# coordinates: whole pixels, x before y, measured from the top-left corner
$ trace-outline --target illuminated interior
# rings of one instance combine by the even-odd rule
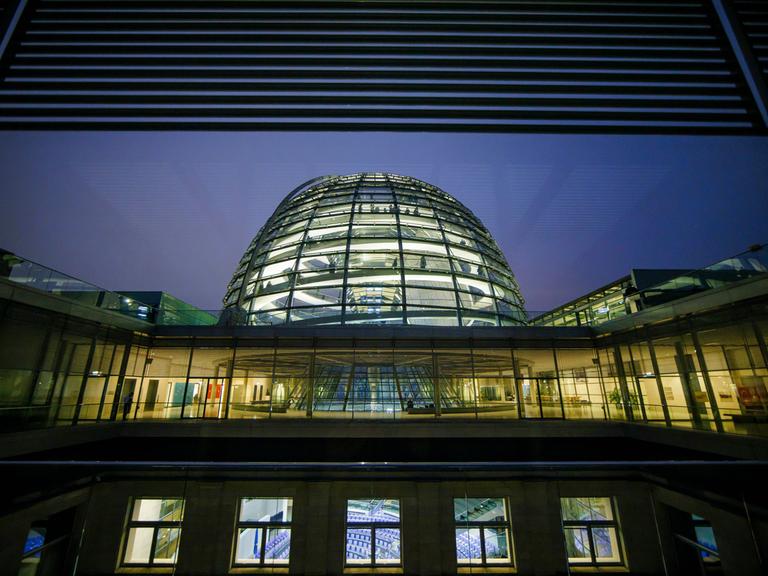
[[[328,176],[296,190],[285,199],[251,243],[231,281],[224,300],[225,306],[246,315],[248,324],[399,324],[453,326],[500,326],[525,324],[524,301],[506,260],[486,228],[466,207],[438,188],[413,178],[381,173],[361,173],[348,176]]]

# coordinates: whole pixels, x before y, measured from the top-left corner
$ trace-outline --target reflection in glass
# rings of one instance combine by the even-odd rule
[[[401,562],[400,501],[395,499],[349,499],[347,503],[347,523],[345,556],[347,565],[396,565]]]
[[[147,498],[133,500],[126,530],[125,543],[122,564],[127,565],[167,565],[176,563],[184,510],[184,500],[179,498]]]
[[[273,565],[288,564],[290,557],[291,532],[290,525],[292,518],[293,502],[291,498],[241,498],[237,524],[237,539],[235,544],[234,565]]]
[[[619,529],[614,510],[614,504],[612,499],[607,497],[570,497],[561,499],[561,512],[565,541],[570,563],[575,565],[586,564],[590,565],[609,564],[619,565],[623,562],[619,540]]]
[[[454,498],[454,517],[456,524],[456,552],[458,564],[476,564],[480,565],[511,564],[512,560],[510,529],[507,513],[506,498],[471,498]]]

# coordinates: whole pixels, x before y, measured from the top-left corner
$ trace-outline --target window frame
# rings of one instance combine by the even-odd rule
[[[383,497],[379,498],[346,498],[345,502],[344,517],[345,524],[344,537],[344,569],[376,569],[399,568],[403,568],[403,546],[402,511],[402,501],[400,497],[394,498]],[[349,502],[355,500],[396,500],[398,503],[398,522],[350,522],[348,518],[349,510]],[[376,529],[396,528],[398,529],[400,536],[400,554],[397,562],[376,562]],[[366,563],[362,562],[349,562],[347,555],[347,544],[350,529],[369,529],[371,534],[370,561]]]
[[[585,567],[592,568],[605,566],[610,567],[621,567],[626,566],[626,560],[623,549],[622,536],[617,509],[616,497],[612,496],[560,496],[560,515],[567,560],[570,567]],[[591,498],[609,499],[611,510],[612,520],[566,520],[563,516],[562,500],[567,499],[584,499]],[[599,561],[596,556],[595,541],[593,534],[593,528],[611,528],[615,529],[619,561]],[[568,555],[566,533],[566,528],[581,528],[586,530],[588,536],[590,557],[589,561],[577,562],[572,562]]]
[[[129,568],[139,567],[160,568],[174,567],[178,562],[179,552],[186,501],[184,497],[176,496],[141,496],[131,498],[126,522],[123,533],[123,545],[120,557],[120,567]],[[180,520],[176,521],[150,520],[133,520],[136,503],[147,500],[177,500],[181,502],[181,509]],[[126,558],[131,530],[140,528],[153,528],[149,558],[149,562],[127,562]],[[175,555],[172,562],[155,562],[155,556],[159,529],[175,528],[179,532]]]
[[[454,523],[454,544],[456,537],[456,532],[459,528],[470,529],[479,529],[480,537],[481,557],[479,562],[468,559],[460,559],[458,556],[458,547],[456,550],[456,560],[458,568],[477,567],[487,568],[500,567],[506,568],[515,566],[515,556],[512,536],[510,511],[508,498],[503,496],[464,496],[464,497],[453,497]],[[471,498],[473,499],[502,500],[504,508],[505,520],[501,521],[460,521],[455,518],[455,506],[456,501],[466,501]],[[508,560],[497,562],[488,562],[486,555],[485,536],[484,530],[488,528],[504,528],[506,534],[509,556]]]
[[[290,539],[292,535],[293,512],[290,521],[244,521],[240,520],[244,500],[289,500],[293,511],[293,496],[281,497],[257,496],[245,497],[238,497],[238,502],[235,523],[234,541],[232,549],[232,558],[231,567],[236,568],[288,568],[291,560],[290,545],[287,562],[265,562],[267,533],[269,529],[288,529]],[[261,529],[259,546],[260,556],[259,561],[247,562],[238,562],[238,549],[240,529]]]

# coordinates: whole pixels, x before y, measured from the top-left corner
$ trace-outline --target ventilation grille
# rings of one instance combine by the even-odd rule
[[[754,104],[709,0],[559,0],[486,2],[460,1],[358,2],[175,0],[30,0],[6,53],[0,87],[0,128],[396,130],[526,132],[753,133],[763,128]]]

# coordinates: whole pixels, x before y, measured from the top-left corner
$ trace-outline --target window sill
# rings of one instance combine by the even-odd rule
[[[230,568],[229,574],[288,574],[289,570],[289,567],[284,565],[272,566],[260,565],[258,566],[238,566]]]
[[[366,567],[360,566],[362,567],[346,566],[343,571],[344,574],[403,574],[403,566],[390,566],[372,567],[368,566]]]
[[[175,566],[120,566],[115,572],[119,574],[173,574],[175,570]]]
[[[462,574],[516,574],[517,570],[515,566],[511,565],[492,565],[494,566],[486,565],[485,566],[479,565],[463,565],[458,567],[457,573]]]
[[[625,566],[579,566],[569,565],[569,569],[571,573],[628,573],[629,569]]]

